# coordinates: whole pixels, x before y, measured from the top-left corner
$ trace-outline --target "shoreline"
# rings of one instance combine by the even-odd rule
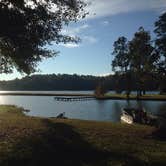
[[[134,100],[141,101],[139,100],[146,101],[166,101],[166,95],[145,95],[138,98],[136,97],[138,96],[134,95],[131,96],[127,99],[126,95],[113,95],[109,96],[97,97],[98,100]]]
[[[25,109],[14,106],[4,105],[0,107],[0,117],[1,121],[0,130],[1,135],[0,144],[0,153],[2,157],[0,159],[0,165],[6,165],[10,166],[15,165],[24,165],[25,161],[27,166],[40,165],[42,166],[55,164],[65,166],[78,165],[82,166],[86,163],[88,166],[92,166],[96,165],[101,166],[110,164],[111,165],[123,165],[124,163],[127,165],[134,165],[136,162],[139,165],[166,165],[166,143],[164,142],[154,135],[156,128],[144,125],[130,125],[118,123],[89,121],[69,119],[45,118],[27,116],[23,113]]]
[[[109,94],[105,96],[97,97],[93,94],[89,94],[75,93],[38,93],[34,92],[36,93],[30,92],[12,92],[14,93],[8,92],[3,92],[5,93],[0,93],[0,96],[64,96],[71,97],[69,96],[74,97],[74,96],[77,97],[88,97],[93,98],[97,100],[140,100],[153,101],[166,101],[166,95],[155,95],[157,94],[151,95],[144,95],[140,97],[137,99],[137,96],[135,95],[130,95],[129,99],[127,99],[126,95],[114,94],[110,94],[109,96]]]
[[[37,92],[33,93],[28,93],[30,92],[27,93],[23,92],[19,93],[21,92],[16,93],[18,92],[10,93],[6,92],[8,93],[0,93],[0,95],[5,96],[5,95],[18,96],[82,96],[87,97],[85,96],[90,97],[94,97],[94,95],[92,94],[81,94],[73,93],[71,94],[67,93],[61,94],[63,93],[35,93]]]

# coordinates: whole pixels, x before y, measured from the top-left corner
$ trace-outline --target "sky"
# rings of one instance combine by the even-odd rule
[[[166,0],[100,0],[83,0],[88,4],[85,10],[89,12],[89,15],[85,19],[81,20],[76,23],[71,23],[68,27],[64,27],[61,34],[65,34],[73,36],[77,36],[81,38],[81,42],[77,44],[71,43],[65,44],[61,43],[57,46],[53,41],[53,45],[49,46],[52,50],[61,51],[57,57],[45,60],[39,64],[38,68],[41,70],[35,74],[53,74],[51,73],[59,74],[57,73],[64,74],[62,73],[68,74],[91,75],[102,76],[107,75],[112,73],[111,62],[113,58],[111,54],[113,51],[113,43],[121,36],[125,36],[130,40],[141,25],[146,30],[150,31],[153,39],[155,36],[153,33],[154,27],[154,23],[162,13],[166,11]],[[9,80],[25,76],[18,73],[15,70],[13,74],[0,74],[0,80]]]

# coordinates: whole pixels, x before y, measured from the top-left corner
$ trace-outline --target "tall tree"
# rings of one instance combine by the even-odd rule
[[[52,41],[56,42],[57,44],[61,42],[65,43],[68,42],[78,42],[79,39],[68,36],[62,34],[61,32],[63,25],[68,25],[70,21],[76,21],[81,18],[85,17],[86,14],[83,9],[86,4],[81,0],[0,0],[0,19],[1,23],[0,30],[0,73],[8,73],[12,72],[14,67],[20,72],[24,72],[28,74],[35,71],[37,64],[45,58],[54,57],[57,53],[56,51],[52,51],[44,46],[51,44]]]
[[[158,73],[160,77],[159,76],[160,80],[159,79],[160,83],[160,87],[162,92],[165,93],[166,93],[166,12],[164,13],[159,17],[158,21],[155,22],[155,29],[154,33],[155,32],[157,36],[155,43],[156,42],[157,51],[159,52],[160,56],[160,60],[158,64]]]
[[[112,54],[115,56],[112,62],[112,66],[113,70],[122,75],[125,75],[126,77],[127,85],[126,90],[127,88],[126,95],[127,93],[127,97],[129,97],[131,87],[130,86],[130,67],[129,69],[130,59],[129,50],[127,38],[124,37],[124,36],[117,38],[117,41],[115,41],[113,47],[114,45],[114,50]]]
[[[117,40],[116,42],[115,40],[113,47],[114,45],[114,50],[112,54],[115,56],[112,62],[112,67],[114,71],[119,71],[121,73],[126,72],[128,68],[129,64],[128,53],[128,44],[127,40],[123,35],[121,38],[120,36]]]
[[[152,74],[155,69],[155,66],[158,60],[158,57],[153,46],[152,46],[150,33],[147,31],[145,31],[143,27],[140,27],[138,31],[134,34],[134,38],[130,41],[129,45],[130,55],[130,65],[131,69],[136,75],[138,81],[137,88],[137,94],[138,96],[142,95],[142,91],[144,86],[146,77]]]

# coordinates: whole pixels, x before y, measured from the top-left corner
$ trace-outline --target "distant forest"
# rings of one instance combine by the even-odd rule
[[[126,82],[126,77],[122,75],[111,75],[103,77],[87,75],[80,75],[72,74],[74,75],[62,74],[50,74],[48,75],[35,75],[23,77],[22,79],[16,79],[8,81],[0,81],[0,90],[22,90],[41,91],[62,90],[94,90],[97,86],[101,85],[105,87],[108,90],[115,90],[118,92],[124,90],[125,90],[127,81]],[[144,90],[158,90],[158,83],[155,78],[156,77],[151,77],[148,81],[147,79],[144,88]],[[135,90],[137,86],[136,83],[136,79],[133,74],[133,76],[130,83],[132,88],[130,89]]]

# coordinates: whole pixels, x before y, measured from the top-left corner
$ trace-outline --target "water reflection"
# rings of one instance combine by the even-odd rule
[[[112,106],[112,117],[114,117],[112,121],[116,122],[119,121],[120,121],[121,109],[122,109],[119,103],[120,102],[115,101]]]
[[[165,116],[166,118],[166,103],[164,103],[160,105],[158,110],[158,114],[161,115]]]

